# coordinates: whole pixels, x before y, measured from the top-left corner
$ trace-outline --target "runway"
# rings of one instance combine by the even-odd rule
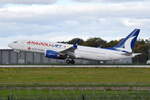
[[[126,68],[126,67],[131,68],[150,68],[150,65],[0,65],[0,67],[4,68],[2,67],[6,68],[5,67],[7,68],[12,67],[19,67],[17,68],[22,67],[30,67],[28,68],[32,67],[30,68],[36,67],[34,68],[38,67],[36,68],[43,67],[43,68],[46,67],[44,68],[49,67],[59,67],[57,68],[62,67],[67,68],[71,67],[78,68],[84,68],[82,67],[88,68],[93,67],[100,68],[104,68],[102,67],[106,68],[104,67],[109,68],[115,67],[114,68],[118,67],[123,68],[121,67]]]

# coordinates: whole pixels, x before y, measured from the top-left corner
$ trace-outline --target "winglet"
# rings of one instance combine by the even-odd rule
[[[80,41],[80,39],[79,39],[73,44],[73,48],[77,49],[75,48],[77,48]]]

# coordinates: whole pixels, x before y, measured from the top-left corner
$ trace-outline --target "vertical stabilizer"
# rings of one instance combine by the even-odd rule
[[[134,48],[135,44],[136,41],[140,31],[140,29],[135,29],[134,31],[130,33],[127,37],[121,40],[117,45],[112,48],[114,48],[118,50],[131,53],[133,48]]]

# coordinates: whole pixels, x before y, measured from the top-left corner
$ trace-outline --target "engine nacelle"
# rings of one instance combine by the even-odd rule
[[[45,56],[49,58],[59,58],[60,56],[60,54],[58,52],[50,50],[46,50],[45,52]]]
[[[60,59],[65,59],[67,57],[65,55],[61,55],[61,54],[55,51],[51,50],[46,50],[45,52],[45,56],[49,58]]]

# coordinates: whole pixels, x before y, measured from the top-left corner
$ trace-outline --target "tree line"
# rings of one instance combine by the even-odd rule
[[[150,59],[149,56],[150,58],[150,39],[145,39],[147,40],[142,39],[138,39],[140,40],[137,40],[135,47],[133,50],[134,53],[140,53],[142,54],[133,58],[133,63],[142,64],[146,63],[147,60]],[[74,44],[77,40],[80,40],[79,45],[85,46],[96,47],[107,48],[112,47],[118,44],[121,39],[119,40],[113,40],[108,42],[105,40],[104,40],[101,38],[93,37],[95,38],[90,38],[85,41],[83,39],[79,38],[75,38],[69,41],[63,42],[62,43]]]

